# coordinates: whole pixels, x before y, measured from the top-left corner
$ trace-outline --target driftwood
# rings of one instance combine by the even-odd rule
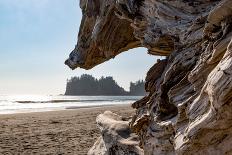
[[[66,62],[73,70],[78,67],[89,69],[112,58],[121,53],[136,47],[146,47],[150,55],[157,55],[166,56],[166,60],[161,60],[151,68],[147,75],[146,82],[146,90],[150,94],[132,105],[136,110],[136,114],[130,122],[130,129],[138,135],[141,148],[145,151],[138,153],[136,144],[129,154],[157,154],[161,155],[176,154],[190,155],[195,154],[209,154],[211,155],[232,154],[232,58],[232,33],[231,29],[232,17],[232,0],[157,0],[81,0],[80,5],[83,12],[83,16],[78,37],[78,42],[75,48]],[[120,152],[115,149],[117,142],[123,148],[122,144],[116,139],[113,146],[106,151],[92,150],[90,154],[110,154],[108,150],[115,150],[113,154],[128,154],[125,152]],[[103,134],[103,139],[100,143],[107,145]],[[107,124],[104,129],[108,129]],[[93,148],[100,148],[96,146]]]

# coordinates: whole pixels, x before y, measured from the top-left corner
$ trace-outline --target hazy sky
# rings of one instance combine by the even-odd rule
[[[77,37],[79,26],[81,19],[81,11],[79,8],[79,0],[0,0],[0,59],[0,94],[61,94],[65,92],[66,79],[75,76],[79,76],[84,73],[91,74],[96,77],[112,75],[118,84],[128,89],[130,81],[135,81],[144,78],[147,71],[157,59],[151,56],[147,55],[145,49],[135,49],[120,55],[108,62],[100,65],[89,71],[78,69],[73,71],[64,65],[64,61],[68,56],[70,52],[74,47],[77,41]]]

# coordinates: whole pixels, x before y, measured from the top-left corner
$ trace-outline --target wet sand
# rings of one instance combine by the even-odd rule
[[[104,111],[109,110],[118,114],[125,117],[131,116],[134,111],[128,104],[124,106],[115,106],[87,108],[78,109],[72,110],[68,110],[48,112],[32,113],[20,114],[0,115],[0,154],[13,154],[11,155],[20,154],[26,154],[24,155],[33,154],[52,154],[59,155],[63,154],[82,155],[86,154],[89,149],[94,143],[100,134],[96,126],[95,120],[97,115],[104,112]]]

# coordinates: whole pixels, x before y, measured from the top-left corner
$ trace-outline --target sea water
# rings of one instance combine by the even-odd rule
[[[49,96],[27,95],[0,95],[0,114],[26,113],[32,112],[53,111],[69,109],[73,109],[84,108],[101,106],[114,105],[124,105],[133,103],[133,102],[142,98],[142,96],[61,96],[63,95],[55,96]]]

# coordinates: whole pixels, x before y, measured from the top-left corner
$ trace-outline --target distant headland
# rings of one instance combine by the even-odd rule
[[[125,89],[118,85],[116,81],[110,76],[106,77],[102,77],[99,79],[97,79],[91,75],[85,74],[84,74],[79,77],[71,77],[73,78],[67,80],[66,89],[65,95],[74,95],[93,96],[98,96],[102,95],[107,96],[126,96],[124,95],[133,96],[144,96],[146,93],[144,87],[145,83],[143,80],[139,80],[134,83],[130,81],[130,89],[131,90],[127,91]]]

